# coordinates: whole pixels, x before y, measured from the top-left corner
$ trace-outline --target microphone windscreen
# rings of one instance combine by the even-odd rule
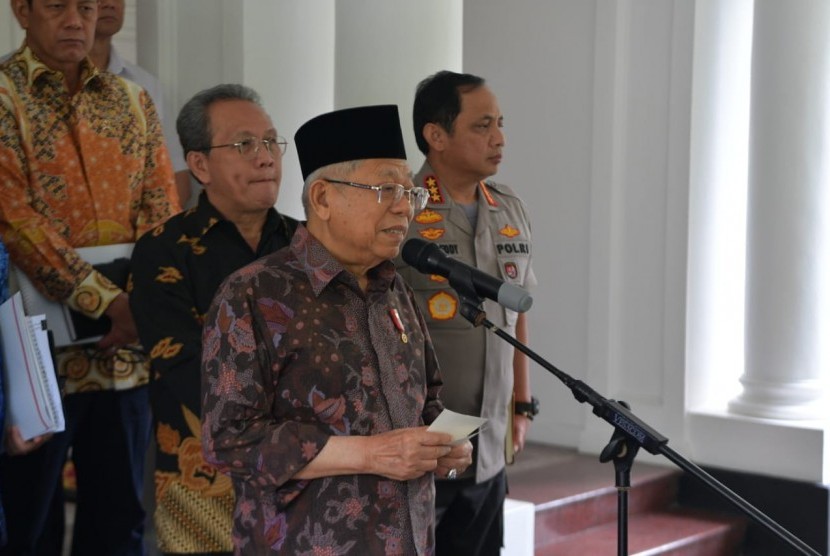
[[[532,307],[533,300],[529,292],[517,286],[503,282],[498,291],[497,302],[502,305],[521,313],[528,311]]]
[[[425,263],[428,256],[428,248],[431,244],[423,239],[415,238],[410,238],[403,246],[401,254],[402,258],[406,263],[424,273],[426,271],[421,267]]]

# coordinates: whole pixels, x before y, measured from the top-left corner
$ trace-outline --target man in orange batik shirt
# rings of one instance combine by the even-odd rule
[[[72,554],[142,554],[144,511],[142,505],[143,465],[149,437],[148,368],[136,345],[137,336],[126,293],[80,258],[75,248],[134,242],[140,235],[179,211],[173,175],[156,111],[148,94],[136,84],[95,68],[87,56],[93,44],[98,5],[96,0],[71,0],[56,3],[45,0],[11,0],[13,12],[26,33],[24,45],[0,67],[0,231],[13,262],[42,293],[94,319],[109,317],[112,327],[97,344],[58,349],[55,364],[64,380],[66,428],[29,455],[0,459],[0,477],[8,519],[9,543],[0,554],[61,554],[63,507],[59,476],[70,447],[78,484]]]

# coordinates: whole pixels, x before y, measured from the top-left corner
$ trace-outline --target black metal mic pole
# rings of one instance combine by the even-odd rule
[[[639,449],[639,444],[632,440],[620,428],[615,428],[611,440],[601,452],[599,460],[603,463],[613,461],[615,472],[615,483],[618,499],[618,525],[617,529],[618,547],[618,556],[628,556],[628,501],[631,484],[630,479],[630,472],[636,455]],[[620,401],[619,404],[630,410],[630,406],[625,402]]]
[[[461,314],[476,326],[482,325],[512,345],[555,376],[569,388],[577,401],[590,404],[594,414],[611,424],[615,429],[610,444],[602,451],[606,461],[614,459],[618,491],[624,494],[619,496],[618,510],[627,512],[627,498],[630,481],[629,471],[637,451],[641,446],[654,455],[661,454],[679,467],[697,478],[802,554],[809,556],[821,556],[818,552],[692,462],[668,447],[668,438],[653,429],[631,412],[625,402],[606,399],[582,381],[576,380],[551,364],[532,350],[496,326],[486,318],[486,313],[480,309],[483,300],[476,294],[470,277],[461,272],[450,274],[450,284],[458,292],[462,302]],[[618,555],[623,556],[627,555],[627,515],[618,515]]]

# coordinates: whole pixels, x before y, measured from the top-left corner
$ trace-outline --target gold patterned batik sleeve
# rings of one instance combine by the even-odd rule
[[[91,318],[96,319],[100,317],[112,302],[122,291],[103,275],[97,271],[93,270],[72,293],[66,302],[71,308],[82,313]]]

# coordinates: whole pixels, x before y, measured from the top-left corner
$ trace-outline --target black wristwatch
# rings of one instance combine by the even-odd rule
[[[514,413],[517,415],[522,415],[531,420],[539,413],[539,400],[532,396],[530,402],[524,402],[514,401]]]

